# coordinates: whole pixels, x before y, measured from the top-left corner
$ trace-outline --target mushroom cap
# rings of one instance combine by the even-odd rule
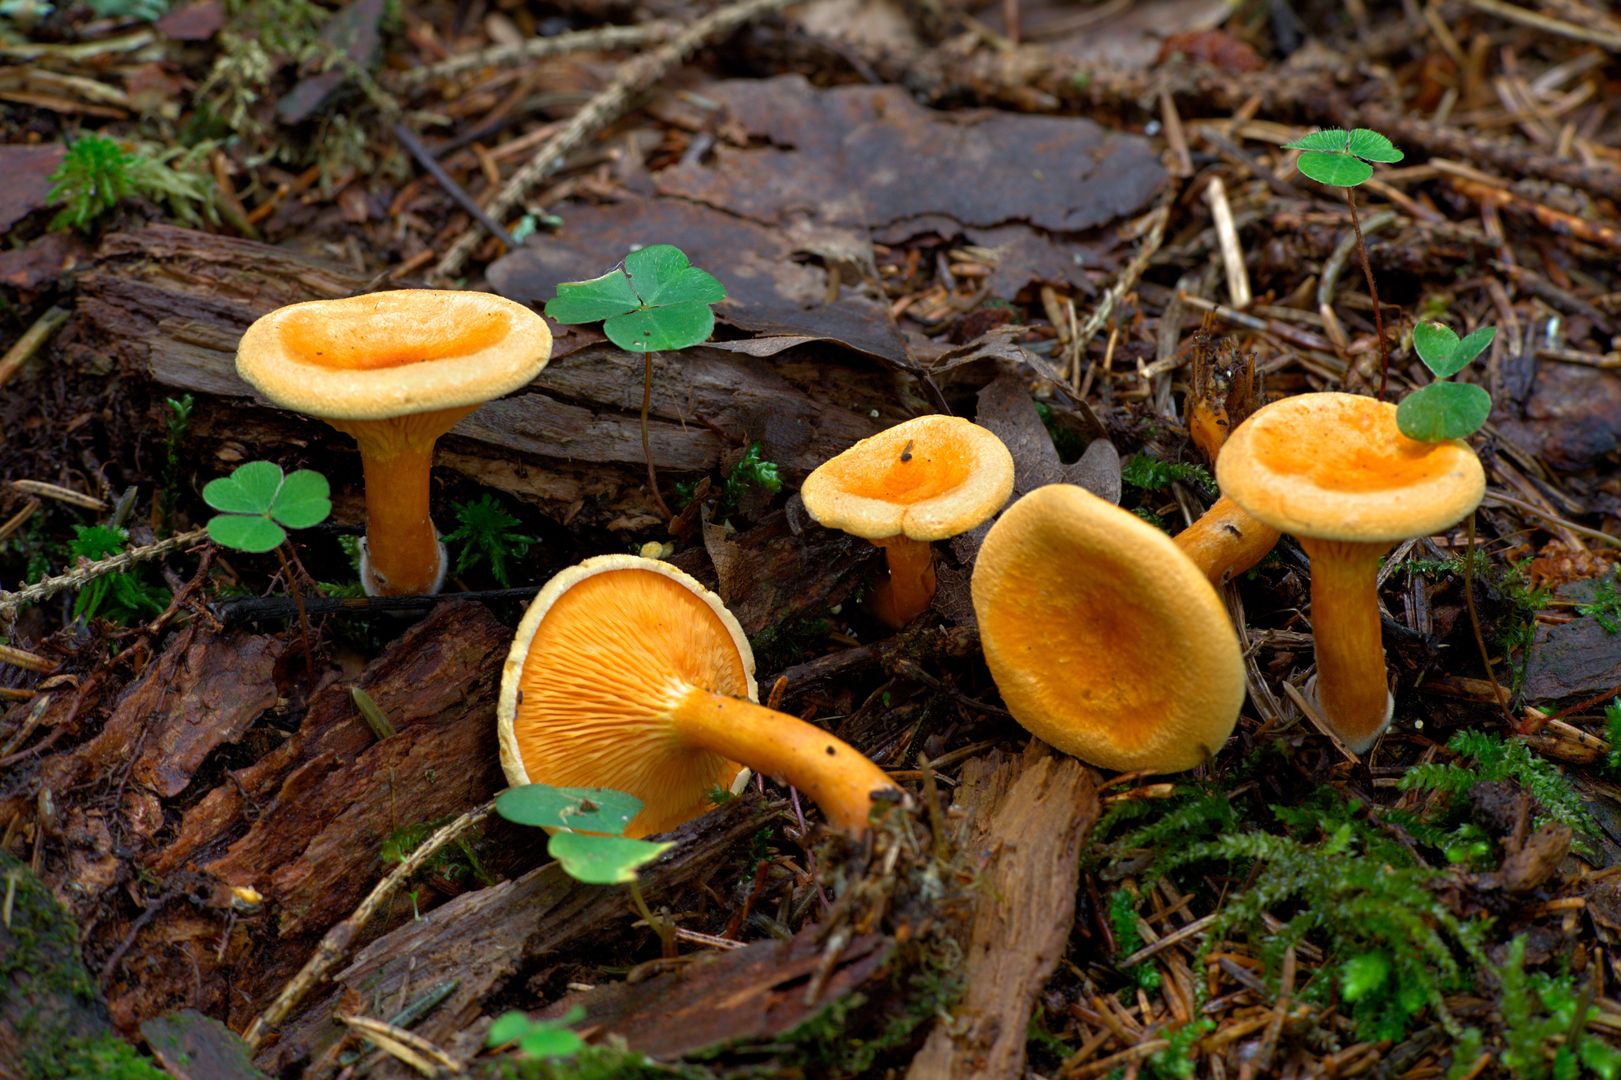
[[[738,622],[715,596],[690,576],[664,562],[627,554],[592,557],[557,574],[543,587],[522,619],[504,667],[496,712],[503,770],[512,785],[603,786],[632,793],[645,803],[627,834],[638,835],[666,831],[710,808],[709,791],[730,786],[743,767],[719,754],[682,745],[670,733],[670,711],[693,687],[757,701],[753,654]]]
[[[1217,752],[1232,732],[1245,697],[1245,673],[1239,643],[1222,602],[1204,574],[1156,527],[1074,485],[1047,485],[1030,492],[1002,514],[980,547],[972,579],[972,594],[984,655],[1007,709],[1030,732],[1063,751],[1095,765],[1114,769],[1171,772],[1195,767]]]
[[[808,513],[820,524],[860,537],[875,540],[901,535],[920,542],[944,539],[968,531],[988,519],[1005,505],[1013,489],[1014,467],[1010,451],[992,432],[965,419],[942,415],[927,415],[909,420],[858,442],[811,472],[799,492]]]
[[[1412,440],[1399,432],[1396,405],[1357,395],[1321,391],[1285,398],[1260,408],[1233,432],[1216,464],[1221,491],[1267,525],[1293,535],[1335,541],[1391,543],[1448,529],[1478,506],[1485,489],[1484,471],[1474,451],[1462,440],[1431,443]]]
[[[348,298],[305,302],[281,307],[254,321],[238,346],[237,369],[240,376],[274,404],[311,416],[335,420],[372,420],[479,404],[525,385],[545,367],[551,353],[551,334],[543,318],[522,304],[488,293],[441,290],[392,290]]]

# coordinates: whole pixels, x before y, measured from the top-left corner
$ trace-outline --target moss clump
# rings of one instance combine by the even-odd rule
[[[23,863],[0,851],[0,889],[9,898],[8,919],[0,923],[0,983],[9,991],[0,1001],[0,1025],[10,1026],[25,1054],[17,1065],[22,1076],[32,1080],[164,1080],[164,1073],[112,1033],[103,1002],[80,956],[77,927],[44,885]]]

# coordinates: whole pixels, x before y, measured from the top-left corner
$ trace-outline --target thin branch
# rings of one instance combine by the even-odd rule
[[[579,51],[602,51],[637,47],[664,41],[675,33],[677,24],[667,21],[656,21],[634,26],[608,26],[532,39],[516,44],[499,45],[449,58],[439,62],[399,73],[392,81],[401,89],[415,89],[437,79],[480,68],[511,65]]]
[[[349,917],[329,930],[305,965],[284,987],[262,1014],[254,1020],[242,1037],[250,1049],[256,1049],[272,1029],[283,1021],[310,990],[324,980],[333,967],[347,955],[349,948],[370,920],[400,885],[441,849],[484,821],[495,810],[492,799],[442,827],[416,848],[386,877],[380,881]]]
[[[499,221],[524,200],[536,185],[563,167],[566,156],[597,131],[625,114],[638,94],[661,81],[702,46],[733,33],[745,24],[788,6],[796,0],[742,0],[695,21],[677,37],[648,54],[624,64],[615,80],[586,104],[514,174],[486,208],[490,217]],[[454,243],[434,270],[441,279],[455,279],[480,241],[481,233],[469,229]]]
[[[166,555],[173,551],[207,539],[206,529],[197,529],[97,561],[84,564],[65,574],[46,579],[15,592],[0,592],[0,618],[11,617],[23,606],[34,603],[66,590],[78,588],[102,576],[124,570],[138,563]]]

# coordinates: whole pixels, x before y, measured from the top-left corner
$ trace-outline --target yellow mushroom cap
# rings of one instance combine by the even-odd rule
[[[557,574],[542,589],[521,622],[504,667],[497,711],[501,764],[510,783],[609,787],[636,795],[644,804],[628,835],[662,832],[700,814],[710,806],[709,791],[728,788],[742,767],[719,754],[682,745],[670,732],[672,710],[693,687],[757,701],[753,654],[739,624],[718,599],[693,578],[667,563],[626,554],[594,557]]]
[[[305,302],[278,308],[254,322],[240,340],[237,372],[271,402],[300,413],[329,420],[370,420],[476,405],[526,385],[545,367],[551,351],[551,334],[543,318],[528,307],[494,294],[443,290],[393,290],[348,298]]]
[[[901,535],[924,542],[948,538],[973,529],[1004,507],[1013,489],[1014,467],[1010,451],[992,432],[963,418],[931,414],[910,420],[862,440],[817,468],[806,479],[800,493],[807,511],[818,523],[859,537],[876,540]]]
[[[984,655],[1007,709],[1030,732],[1063,751],[1095,765],[1114,769],[1171,772],[1195,767],[1217,752],[1232,732],[1246,693],[1241,649],[1222,602],[1204,574],[1159,529],[1074,485],[1048,485],[1030,492],[1002,514],[981,545],[972,579],[972,594]]]
[[[1324,392],[1287,397],[1261,408],[1235,430],[1217,461],[1217,476],[1222,492],[1267,525],[1296,536],[1348,542],[1389,543],[1437,532],[1454,525],[1478,505],[1484,493],[1485,473],[1474,451],[1461,439],[1431,444],[1410,439],[1397,429],[1396,405],[1353,394]]]

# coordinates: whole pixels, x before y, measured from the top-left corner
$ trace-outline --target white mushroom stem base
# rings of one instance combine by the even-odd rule
[[[1377,593],[1378,560],[1391,548],[1387,543],[1363,543],[1298,537],[1311,562],[1311,616],[1317,664],[1316,695],[1323,718],[1347,747],[1358,754],[1368,750],[1387,726],[1393,713],[1393,699],[1388,689]]]
[[[884,549],[889,573],[888,580],[876,588],[871,606],[876,616],[892,629],[899,629],[928,609],[936,589],[932,547],[929,542],[910,539],[904,535],[872,540],[874,545]]]
[[[414,592],[396,588],[378,571],[371,557],[370,546],[365,536],[358,541],[359,577],[366,596],[410,595]],[[436,595],[441,591],[448,572],[448,552],[442,541],[438,541],[436,535],[438,554],[437,570],[428,587],[419,591],[423,594]]]
[[[798,788],[821,808],[832,826],[851,836],[859,836],[868,826],[875,791],[898,791],[897,785],[863,754],[835,736],[797,718],[748,701],[692,687],[671,706],[670,718],[676,737],[688,745],[711,751],[763,774],[773,776]]]

